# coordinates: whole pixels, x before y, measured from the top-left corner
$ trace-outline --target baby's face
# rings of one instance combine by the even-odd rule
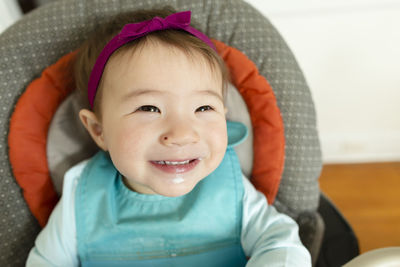
[[[223,158],[227,145],[227,135],[224,104],[223,104],[221,75],[218,69],[211,68],[204,58],[198,55],[188,56],[181,51],[161,44],[150,43],[133,53],[124,52],[113,57],[108,63],[104,75],[102,106],[102,126],[104,143],[115,166],[124,177],[124,181],[132,190],[145,194],[158,194],[166,196],[179,196],[190,192],[197,183],[215,170]]]

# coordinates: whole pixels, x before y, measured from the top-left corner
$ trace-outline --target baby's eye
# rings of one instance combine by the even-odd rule
[[[203,106],[202,106],[196,109],[196,112],[203,112],[211,110],[213,110],[213,108],[211,106],[207,105]]]
[[[151,105],[145,105],[140,107],[136,110],[138,111],[149,112],[156,112],[161,113],[159,109],[159,108],[156,107]]]

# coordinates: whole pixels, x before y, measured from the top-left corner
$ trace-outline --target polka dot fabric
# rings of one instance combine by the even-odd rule
[[[44,6],[30,13],[3,33],[0,37],[0,209],[0,266],[23,266],[27,255],[40,229],[25,203],[20,189],[14,179],[8,158],[7,136],[9,127],[9,120],[16,102],[29,83],[41,74],[42,70],[55,62],[65,54],[76,49],[90,31],[94,29],[99,22],[103,22],[109,17],[128,10],[168,5],[172,6],[178,10],[193,10],[193,19],[198,23],[194,25],[212,38],[219,40],[242,51],[257,65],[261,74],[267,78],[275,93],[285,126],[286,150],[285,166],[277,198],[274,204],[278,209],[296,218],[304,212],[315,211],[318,205],[319,193],[317,180],[322,166],[319,143],[317,135],[315,111],[309,90],[303,76],[292,54],[280,36],[268,20],[248,4],[238,0],[146,0],[140,1],[118,0],[88,0],[84,1],[60,0]]]

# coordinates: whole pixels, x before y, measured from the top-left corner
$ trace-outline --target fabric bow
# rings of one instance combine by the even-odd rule
[[[191,11],[184,11],[169,15],[165,18],[155,17],[153,19],[137,23],[128,24],[124,26],[120,33],[109,42],[102,51],[97,59],[90,76],[88,87],[88,93],[89,103],[92,109],[93,107],[94,99],[96,94],[97,88],[104,70],[106,63],[113,52],[123,45],[134,40],[156,31],[169,29],[182,30],[191,34],[200,39],[216,51],[214,44],[211,41],[205,34],[190,26],[191,16]]]
[[[166,18],[156,17],[150,20],[138,23],[134,23],[125,25],[120,34],[119,33],[120,38],[132,40],[130,39],[135,39],[143,36],[151,32],[168,29],[179,29],[186,30],[189,25],[190,27],[191,14],[190,10],[185,12],[175,13],[168,16]]]

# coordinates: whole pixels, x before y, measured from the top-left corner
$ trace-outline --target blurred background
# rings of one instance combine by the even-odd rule
[[[342,0],[330,1],[304,0],[245,0],[271,20],[293,51],[304,73],[309,85],[315,102],[324,166],[320,180],[322,191],[333,200],[349,221],[359,238],[361,253],[376,248],[391,246],[400,246],[400,49],[400,0]],[[0,33],[26,13],[38,6],[55,0],[0,0]]]

